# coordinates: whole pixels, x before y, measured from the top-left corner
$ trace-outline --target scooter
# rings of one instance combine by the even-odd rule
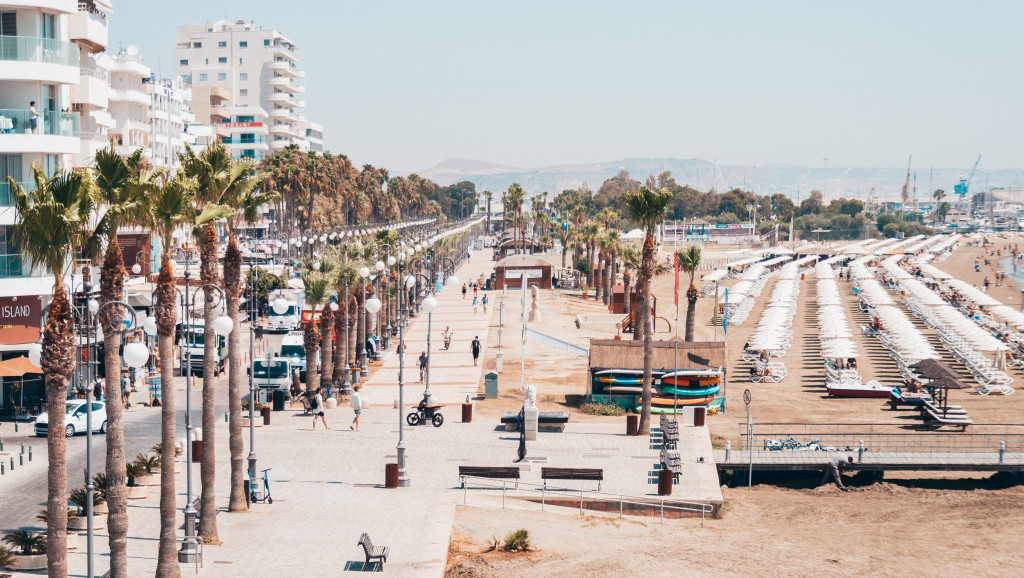
[[[247,503],[265,502],[272,505],[272,499],[267,471],[268,473],[272,468],[262,470],[262,484],[259,483],[253,484],[247,469],[245,471],[245,479]]]

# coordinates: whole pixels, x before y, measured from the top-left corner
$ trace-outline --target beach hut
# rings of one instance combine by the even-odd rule
[[[512,255],[501,260],[495,266],[495,284],[493,289],[500,290],[507,288],[519,288],[522,283],[522,277],[525,273],[528,286],[536,286],[542,289],[552,289],[552,266],[550,262],[541,257],[533,255]]]

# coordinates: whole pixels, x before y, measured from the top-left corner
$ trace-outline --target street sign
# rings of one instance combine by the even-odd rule
[[[745,404],[749,406],[751,402],[751,393],[749,389],[745,389],[744,393],[743,394],[743,400]]]

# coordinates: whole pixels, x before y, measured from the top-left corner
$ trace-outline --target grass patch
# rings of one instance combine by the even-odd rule
[[[618,416],[625,415],[625,410],[621,407],[614,404],[592,403],[581,404],[580,409],[582,413],[590,415],[605,416]]]

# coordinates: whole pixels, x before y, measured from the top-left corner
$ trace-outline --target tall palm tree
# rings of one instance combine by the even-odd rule
[[[620,232],[614,229],[606,232],[602,237],[600,242],[602,249],[606,257],[606,265],[604,277],[605,284],[603,294],[605,304],[612,304],[612,293],[615,285],[616,267],[617,256],[620,248],[621,236]]]
[[[315,321],[317,309],[326,302],[329,296],[330,279],[316,271],[310,270],[305,273],[302,278],[303,282],[306,302],[311,308],[311,317],[305,328],[304,339],[304,345],[306,356],[306,394],[311,397],[319,384],[316,355],[320,339],[318,327]]]
[[[484,194],[486,201],[487,214],[486,217],[486,227],[485,234],[490,234],[491,228],[491,205],[493,194],[491,191],[485,191]]]
[[[122,300],[125,270],[117,236],[121,224],[140,221],[145,205],[145,197],[154,191],[153,171],[142,168],[142,149],[125,158],[111,148],[97,150],[94,159],[95,187],[105,208],[99,227],[106,235],[107,247],[101,272],[100,291],[101,312],[99,318],[104,334],[105,388],[108,400],[115,401],[106,405],[108,429],[107,435],[106,472],[120,472],[125,470],[124,435],[122,420],[121,365],[120,352],[122,336],[120,329],[125,309],[119,305],[107,306],[111,302]],[[127,492],[125,476],[111,475],[105,493],[109,512],[108,521],[111,577],[127,578]]]
[[[347,247],[343,247],[340,253],[341,260],[334,276],[334,287],[339,300],[339,308],[335,316],[335,334],[339,337],[334,358],[333,376],[332,380],[335,386],[340,386],[344,381],[344,369],[351,359],[349,353],[351,345],[351,336],[345,334],[346,329],[351,329],[354,323],[358,318],[354,305],[355,301],[354,293],[359,279],[357,269],[352,262],[348,261],[349,251]]]
[[[596,267],[595,258],[595,250],[597,237],[600,231],[600,224],[593,221],[587,221],[581,228],[581,239],[584,244],[589,266],[589,270],[587,273],[587,282],[588,286],[594,286],[594,272]]]
[[[651,322],[650,287],[654,272],[656,247],[655,236],[657,226],[663,219],[667,207],[674,197],[669,190],[655,191],[646,186],[640,186],[636,191],[628,192],[623,196],[624,203],[628,210],[632,221],[644,228],[645,234],[640,272],[638,279],[638,310],[634,325],[643,335],[644,345],[642,403],[642,411],[639,426],[639,434],[644,435],[650,434],[651,392],[651,382],[653,347],[653,340]]]
[[[173,234],[179,227],[192,226],[221,216],[207,213],[196,217],[194,207],[196,182],[180,173],[171,181],[165,178],[161,186],[152,194],[147,196],[147,227],[159,236],[162,251],[156,291],[156,315],[161,383],[168,395],[161,395],[161,454],[160,529],[157,576],[179,577],[180,573],[176,549],[176,518],[175,461],[176,425],[175,402],[171,385],[174,381],[174,339],[177,322],[178,298],[170,250],[173,245]]]
[[[620,248],[619,252],[623,266],[624,304],[624,314],[629,315],[631,312],[631,291],[632,271],[638,271],[641,263],[641,256],[634,246],[630,245],[625,245]]]
[[[559,240],[562,247],[561,256],[561,266],[564,270],[566,266],[566,257],[575,234],[574,227],[570,226],[565,227],[559,227],[555,233],[554,237]]]
[[[73,326],[74,320],[64,281],[65,270],[74,249],[81,244],[84,229],[92,217],[90,208],[94,206],[89,175],[85,173],[59,173],[48,180],[38,163],[32,163],[35,190],[27,192],[12,179],[8,178],[11,196],[18,215],[13,230],[14,241],[31,266],[43,268],[54,277],[53,296],[43,328],[41,362],[48,403],[47,412],[52,416],[61,416],[65,414],[67,390],[75,367]],[[67,574],[67,471],[64,430],[60,427],[49,427],[47,437],[48,470],[47,475],[47,575],[64,578]]]
[[[320,258],[319,267],[317,271],[327,282],[328,294],[323,303],[320,319],[320,355],[321,378],[318,383],[319,386],[328,386],[333,376],[333,361],[332,357],[333,341],[333,312],[330,306],[330,291],[334,286],[334,281],[338,267],[336,261],[327,254]]]
[[[696,309],[696,303],[699,296],[698,290],[695,284],[695,275],[701,264],[702,260],[702,248],[698,245],[690,245],[687,249],[676,253],[676,258],[678,259],[679,267],[689,274],[690,283],[686,293],[687,303],[685,338],[687,342],[693,341],[694,326]]]

